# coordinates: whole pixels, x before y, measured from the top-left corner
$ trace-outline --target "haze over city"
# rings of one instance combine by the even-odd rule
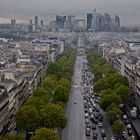
[[[127,26],[139,26],[140,24],[140,20],[138,17],[140,16],[140,12],[138,12],[140,8],[140,1],[138,0],[111,0],[77,0],[72,2],[71,0],[58,0],[60,1],[53,0],[49,1],[43,0],[40,1],[36,0],[26,0],[22,1],[16,0],[3,0],[5,1],[0,1],[0,17],[3,17],[2,19],[0,18],[0,22],[8,22],[4,19],[6,18],[11,18],[28,19],[32,18],[36,15],[38,15],[43,18],[47,21],[54,18],[56,14],[66,15],[73,14],[79,17],[83,17],[86,18],[86,14],[87,12],[91,12],[96,7],[99,12],[104,13],[106,12],[111,14],[112,15],[119,15],[121,18],[121,24]]]

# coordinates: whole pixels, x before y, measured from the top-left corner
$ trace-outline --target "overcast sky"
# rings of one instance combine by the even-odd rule
[[[27,19],[32,18],[36,15],[46,19],[54,19],[56,14],[65,15],[73,14],[77,16],[78,17],[86,18],[86,13],[88,12],[92,12],[94,8],[97,8],[97,11],[102,13],[107,12],[111,15],[114,16],[114,15],[118,15],[122,18],[121,19],[123,25],[140,25],[140,0],[0,0],[0,17],[15,18]]]

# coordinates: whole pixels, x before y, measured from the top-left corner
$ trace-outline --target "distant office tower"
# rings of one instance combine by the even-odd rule
[[[32,24],[32,20],[30,20],[29,24]]]
[[[92,28],[96,30],[97,26],[97,21],[96,23],[97,19],[97,15],[96,8],[93,10],[92,21]]]
[[[58,27],[63,29],[65,27],[66,23],[66,16],[60,16],[56,15],[56,22]]]
[[[115,16],[115,30],[116,32],[119,31],[120,27],[120,17],[119,16]]]
[[[44,26],[44,22],[45,21],[41,20],[41,26]]]
[[[79,20],[76,20],[76,31],[85,31],[86,27],[85,29],[86,26],[85,25],[85,20],[81,19],[77,19]]]
[[[92,28],[92,13],[87,13],[87,30]]]
[[[104,16],[104,31],[110,31],[111,29],[111,18],[109,14],[105,13]]]
[[[67,26],[69,30],[70,28],[70,31],[73,31],[74,29],[75,17],[74,15],[69,15],[67,21]]]
[[[39,28],[38,27],[38,16],[35,16],[35,29]]]
[[[28,31],[31,32],[33,31],[33,27],[32,20],[30,20],[29,25],[29,27]]]
[[[15,19],[11,19],[11,25],[15,25],[16,24],[16,20]]]
[[[16,29],[16,20],[15,19],[11,19],[11,31],[15,31]]]

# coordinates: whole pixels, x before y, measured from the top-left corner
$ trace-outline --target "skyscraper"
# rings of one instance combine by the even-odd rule
[[[41,26],[44,26],[44,21],[42,19],[40,23],[41,23]]]
[[[115,30],[116,32],[119,31],[120,27],[120,17],[119,16],[115,16]]]
[[[56,15],[56,22],[59,28],[64,28],[66,23],[66,16],[60,16]]]
[[[87,30],[92,28],[92,13],[87,13]]]
[[[32,20],[29,21],[29,26],[28,31],[31,32],[33,31],[33,27]]]
[[[38,27],[38,16],[35,16],[35,29],[39,28]]]
[[[86,27],[85,24],[85,20],[83,19],[80,19],[76,20],[76,31],[85,31]]]
[[[73,15],[69,15],[67,21],[68,29],[69,27],[70,31],[73,31],[74,27],[75,20],[75,16]]]
[[[96,7],[93,11],[92,18],[92,28],[96,30],[97,26],[97,16]]]

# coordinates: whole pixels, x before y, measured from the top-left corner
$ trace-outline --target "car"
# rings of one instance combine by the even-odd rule
[[[132,130],[128,130],[128,136],[132,136]]]
[[[112,135],[111,140],[115,140],[115,139]]]
[[[85,136],[90,136],[90,129],[86,128],[85,134],[87,135]]]
[[[89,119],[87,117],[85,120],[86,125],[87,124],[89,124]]]
[[[98,114],[94,114],[95,119],[98,119]]]
[[[127,119],[124,121],[126,125],[129,124],[129,120]]]
[[[101,135],[102,137],[106,137],[106,133],[104,129],[101,130]]]
[[[131,136],[132,140],[135,140],[135,136],[133,135]]]
[[[101,139],[103,140],[107,140],[107,137],[106,136]]]
[[[96,125],[93,124],[92,127],[93,131],[94,130],[96,129]]]
[[[122,134],[122,135],[125,139],[127,136],[126,131],[123,131]]]
[[[100,109],[96,108],[96,112],[99,112],[99,110]]]
[[[123,115],[123,119],[126,120],[128,118],[127,115]]]
[[[77,101],[75,99],[74,104],[77,104]]]
[[[85,118],[88,118],[89,116],[89,114],[87,113],[85,113]]]
[[[86,113],[88,113],[88,110],[86,109],[83,111]]]
[[[99,129],[100,128],[104,127],[103,126],[103,125],[100,121],[98,124]]]
[[[86,128],[91,128],[90,124],[88,124],[90,123],[86,124]]]
[[[93,139],[97,139],[98,135],[96,131],[94,132],[93,133]]]
[[[98,119],[101,123],[103,120],[103,116],[98,116]]]
[[[98,124],[98,120],[94,118],[92,122],[96,124]]]
[[[94,119],[94,115],[92,114],[91,113],[90,120],[92,121]]]
[[[126,128],[127,126],[127,130],[131,130],[131,125],[129,124],[127,124]]]

